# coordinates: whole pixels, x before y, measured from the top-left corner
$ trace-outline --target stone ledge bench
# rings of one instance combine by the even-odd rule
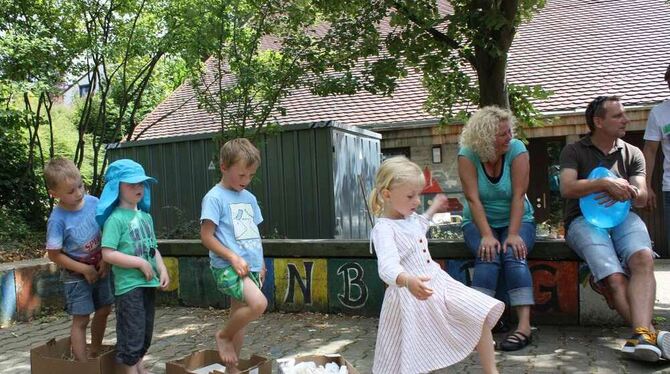
[[[281,239],[263,239],[267,276],[262,289],[269,302],[268,310],[289,311],[306,311],[378,316],[383,298],[384,285],[378,277],[375,255],[370,253],[368,240],[307,239],[303,240]],[[532,314],[533,324],[616,324],[622,322],[589,283],[588,270],[562,240],[538,240],[528,260],[533,276],[536,302]],[[15,320],[23,321],[45,312],[63,309],[63,295],[57,267],[46,259],[0,265],[0,324],[6,324]],[[159,248],[171,276],[171,287],[158,295],[158,304],[227,308],[231,303],[217,291],[209,270],[209,260],[207,251],[198,240],[159,240]],[[463,241],[430,240],[429,245],[430,254],[452,277],[466,284],[470,284],[473,260]]]

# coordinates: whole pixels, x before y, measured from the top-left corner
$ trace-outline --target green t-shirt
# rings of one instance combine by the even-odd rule
[[[115,295],[119,296],[138,287],[159,287],[158,273],[155,256],[157,245],[153,227],[153,220],[149,214],[140,210],[134,210],[117,207],[113,211],[104,224],[101,244],[102,248],[111,248],[127,255],[141,257],[148,260],[154,270],[154,277],[148,282],[139,268],[125,268],[113,265],[112,269],[114,277]]]
[[[500,178],[496,183],[492,183],[487,176],[482,165],[480,158],[474,151],[466,147],[460,149],[458,155],[465,157],[473,163],[477,172],[477,180],[480,200],[484,208],[487,220],[489,225],[494,228],[500,228],[509,226],[512,193],[511,172],[512,161],[519,155],[528,151],[519,139],[512,139],[510,146],[504,157],[504,163],[502,173]],[[522,222],[534,222],[533,209],[527,197],[524,202],[524,213],[522,217]],[[466,201],[464,208],[463,215],[463,226],[472,221],[472,215],[469,207]]]

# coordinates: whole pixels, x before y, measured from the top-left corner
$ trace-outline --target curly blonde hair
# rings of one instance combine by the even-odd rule
[[[382,194],[383,189],[390,189],[399,184],[408,183],[414,183],[422,187],[426,184],[423,173],[419,166],[403,156],[394,156],[383,161],[375,177],[375,186],[370,194],[369,201],[369,209],[375,216],[379,216],[383,213],[384,201]]]
[[[469,148],[478,155],[483,162],[491,161],[496,158],[495,151],[495,138],[501,122],[506,121],[509,123],[513,138],[515,134],[516,120],[511,111],[495,106],[487,106],[480,109],[471,116],[462,130],[459,141],[459,146]]]

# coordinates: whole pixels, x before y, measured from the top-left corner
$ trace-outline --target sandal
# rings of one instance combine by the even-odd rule
[[[504,341],[501,342],[500,347],[501,351],[516,351],[521,349],[525,347],[531,343],[531,337],[526,335],[518,330],[513,333],[507,336]]]

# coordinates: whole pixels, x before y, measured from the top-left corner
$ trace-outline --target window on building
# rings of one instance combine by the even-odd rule
[[[80,97],[84,97],[88,95],[90,88],[90,84],[85,84],[83,85],[79,85],[79,95]]]
[[[411,160],[410,147],[399,147],[397,148],[392,148],[382,149],[382,160],[395,156],[399,156],[401,155],[406,157]]]

